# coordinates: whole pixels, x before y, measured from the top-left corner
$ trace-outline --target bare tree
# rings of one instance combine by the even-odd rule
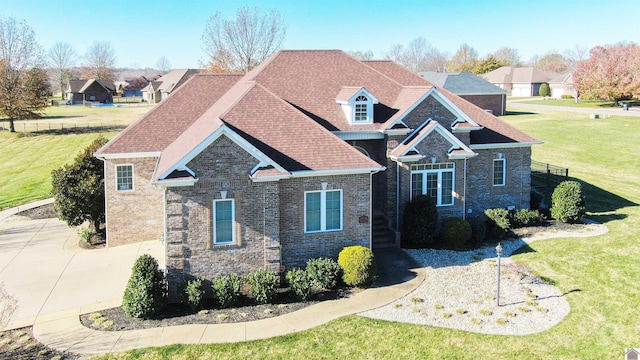
[[[116,61],[115,51],[109,42],[105,41],[95,41],[88,50],[85,56],[86,65],[90,68],[90,77],[96,79],[114,81],[115,79],[114,69]]]
[[[14,120],[26,117],[39,117],[42,111],[46,108],[49,85],[44,71],[40,69],[45,62],[42,49],[35,39],[35,31],[24,21],[17,21],[13,18],[0,17],[0,113],[8,117],[11,132],[15,132]]]
[[[207,67],[213,71],[247,72],[259,64],[275,52],[280,49],[286,33],[281,14],[275,10],[263,15],[258,8],[243,7],[237,11],[235,19],[224,19],[219,11],[209,18],[202,36],[203,48],[208,57]]]
[[[369,50],[365,52],[359,51],[348,51],[347,53],[353,57],[360,60],[372,60],[374,57],[374,53],[370,50]]]
[[[156,68],[161,71],[162,75],[163,75],[171,71],[172,65],[170,61],[169,61],[164,55],[157,60],[156,64]]]
[[[499,61],[508,64],[508,66],[516,66],[514,67],[521,66],[520,56],[517,49],[508,47],[503,47],[495,51],[492,55]]]
[[[565,57],[558,53],[554,51],[550,51],[538,59],[538,61],[532,65],[542,70],[547,71],[559,73],[564,73],[568,71],[567,65],[568,61]]]
[[[51,48],[48,53],[50,64],[56,70],[54,73],[55,81],[59,84],[63,101],[65,98],[65,88],[71,76],[70,69],[75,63],[77,56],[76,52],[70,44],[65,42],[56,42]]]
[[[444,71],[446,63],[446,55],[435,48],[423,37],[419,37],[410,42],[406,48],[399,44],[394,45],[386,54],[386,58],[394,61],[415,72],[422,71]]]
[[[447,71],[472,71],[476,68],[478,60],[478,52],[472,47],[468,44],[464,43],[458,49],[452,58],[447,65]]]
[[[567,69],[569,72],[573,72],[581,61],[585,60],[589,58],[589,49],[583,46],[576,44],[573,48],[565,50],[563,53],[566,64]]]
[[[4,285],[0,282],[0,330],[4,329],[9,323],[13,315],[18,307],[16,299],[4,289]]]

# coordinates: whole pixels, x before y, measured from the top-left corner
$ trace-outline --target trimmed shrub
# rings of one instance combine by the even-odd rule
[[[302,301],[306,301],[310,297],[312,288],[312,284],[308,275],[307,272],[298,268],[293,268],[286,273],[286,279],[289,285],[291,290],[296,297]]]
[[[436,205],[429,196],[421,195],[416,197],[406,205],[404,212],[403,223],[401,237],[402,246],[415,248],[426,247],[433,244],[435,239],[437,220],[437,210]]]
[[[203,305],[204,301],[204,294],[205,294],[202,279],[195,279],[188,281],[182,292],[183,298],[183,302],[187,304],[191,309],[196,311],[201,309]]]
[[[266,304],[274,298],[279,284],[279,276],[272,272],[262,268],[248,274],[247,279],[251,289],[252,296],[257,303]]]
[[[561,99],[573,99],[574,97],[573,95],[569,94],[563,94],[562,96],[561,94]]]
[[[586,211],[585,197],[583,195],[580,183],[575,181],[564,181],[556,187],[552,195],[552,199],[551,216],[561,222],[570,223],[578,222],[585,215]]]
[[[470,239],[473,244],[481,244],[486,238],[486,234],[487,230],[486,221],[480,218],[476,218],[469,221],[471,226],[472,231],[471,235],[471,239]]]
[[[346,247],[339,253],[338,262],[343,272],[343,279],[344,283],[350,286],[366,286],[371,284],[377,272],[374,256],[371,250],[362,246],[349,246],[351,247]]]
[[[330,289],[336,288],[340,274],[341,269],[337,262],[330,258],[319,258],[308,260],[306,270],[312,284],[321,288]]]
[[[511,227],[509,219],[509,212],[507,209],[498,208],[494,209],[488,209],[484,212],[488,219],[487,224],[487,232],[490,237],[497,240],[502,239],[510,228]]]
[[[124,292],[122,303],[122,308],[127,316],[139,318],[146,318],[156,313],[163,308],[166,303],[166,285],[163,272],[159,269],[156,259],[146,254],[139,257],[136,261],[132,269],[132,273]]]
[[[230,307],[237,305],[239,301],[241,285],[241,281],[240,277],[236,274],[228,274],[215,279],[212,284],[213,289],[217,300],[221,307],[225,308]]]
[[[522,209],[508,213],[511,215],[509,217],[511,225],[515,228],[522,227],[535,226],[544,223],[545,217],[537,210]]]
[[[459,217],[451,217],[444,220],[442,224],[442,237],[446,247],[454,249],[458,249],[464,246],[469,240],[472,234],[472,229],[469,222]]]
[[[550,95],[550,88],[548,83],[542,83],[539,89],[539,95],[545,97],[546,97]]]

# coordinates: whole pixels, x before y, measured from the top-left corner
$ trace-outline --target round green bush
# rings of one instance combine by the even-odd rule
[[[262,268],[248,274],[247,280],[251,288],[252,295],[255,301],[261,304],[266,304],[274,298],[280,281],[279,276],[272,272]]]
[[[241,278],[236,274],[231,274],[225,275],[217,278],[213,281],[212,286],[217,300],[221,307],[225,308],[237,305],[239,301],[241,285]]]
[[[451,217],[444,220],[442,224],[442,235],[445,246],[452,249],[458,249],[463,247],[469,240],[472,234],[472,228],[469,222],[459,217]]]
[[[202,308],[204,301],[204,296],[205,294],[202,279],[192,279],[194,280],[189,280],[183,290],[183,302],[187,304],[192,310],[199,310]]]
[[[299,300],[304,301],[308,300],[311,295],[312,284],[308,275],[306,271],[298,268],[293,268],[286,273],[286,279],[289,285],[292,292]]]
[[[156,313],[163,308],[166,303],[167,294],[166,291],[166,284],[163,272],[159,269],[156,259],[146,254],[139,257],[136,261],[132,269],[132,273],[124,292],[122,303],[122,308],[127,316],[139,318],[146,318]]]
[[[545,97],[550,96],[550,88],[548,84],[546,83],[542,83],[539,89],[539,95]]]
[[[489,209],[485,210],[485,214],[487,217],[487,234],[491,239],[499,240],[503,238],[511,227],[509,219],[509,210],[502,208],[496,208],[494,209]]]
[[[371,284],[377,272],[374,256],[371,250],[362,246],[349,246],[351,247],[346,247],[339,253],[338,262],[343,272],[343,282],[349,286],[358,286],[356,287],[366,286]]]
[[[579,221],[585,215],[586,211],[585,197],[583,195],[580,183],[575,181],[564,181],[556,187],[552,195],[552,199],[551,216],[561,222],[568,223],[574,223]]]
[[[433,244],[435,239],[437,220],[437,210],[436,205],[430,197],[425,195],[421,195],[413,198],[405,207],[402,226],[401,241],[403,247],[416,248],[422,248]]]
[[[318,258],[308,260],[306,270],[312,284],[321,288],[328,289],[332,289],[336,288],[340,274],[341,269],[337,262],[330,258]]]

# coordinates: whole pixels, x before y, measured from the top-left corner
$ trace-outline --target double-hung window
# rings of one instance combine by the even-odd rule
[[[337,231],[342,230],[343,222],[343,199],[342,190],[323,190],[319,191],[313,191],[305,192],[305,232],[310,233],[314,232],[333,231]]]
[[[133,165],[129,164],[124,165],[116,165],[116,191],[129,191],[133,190]]]
[[[437,206],[446,206],[454,204],[455,179],[454,175],[455,169],[455,163],[440,163],[436,164],[424,164],[412,165],[411,178],[411,194],[412,198],[423,194],[429,196],[435,202]]]
[[[502,158],[503,159],[493,159],[493,186],[506,186],[506,160]]]
[[[229,244],[235,242],[235,233],[234,229],[235,219],[235,199],[222,199],[220,200],[214,200],[213,207],[213,228],[214,238],[213,240],[214,244]]]

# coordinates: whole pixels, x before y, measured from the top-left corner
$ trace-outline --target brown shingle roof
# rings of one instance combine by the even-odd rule
[[[174,93],[139,120],[127,128],[97,153],[104,154],[136,153],[143,152],[158,152],[163,150],[179,136],[190,126],[224,94],[234,84],[243,76],[240,75],[196,75],[189,80],[189,85],[182,90]]]

